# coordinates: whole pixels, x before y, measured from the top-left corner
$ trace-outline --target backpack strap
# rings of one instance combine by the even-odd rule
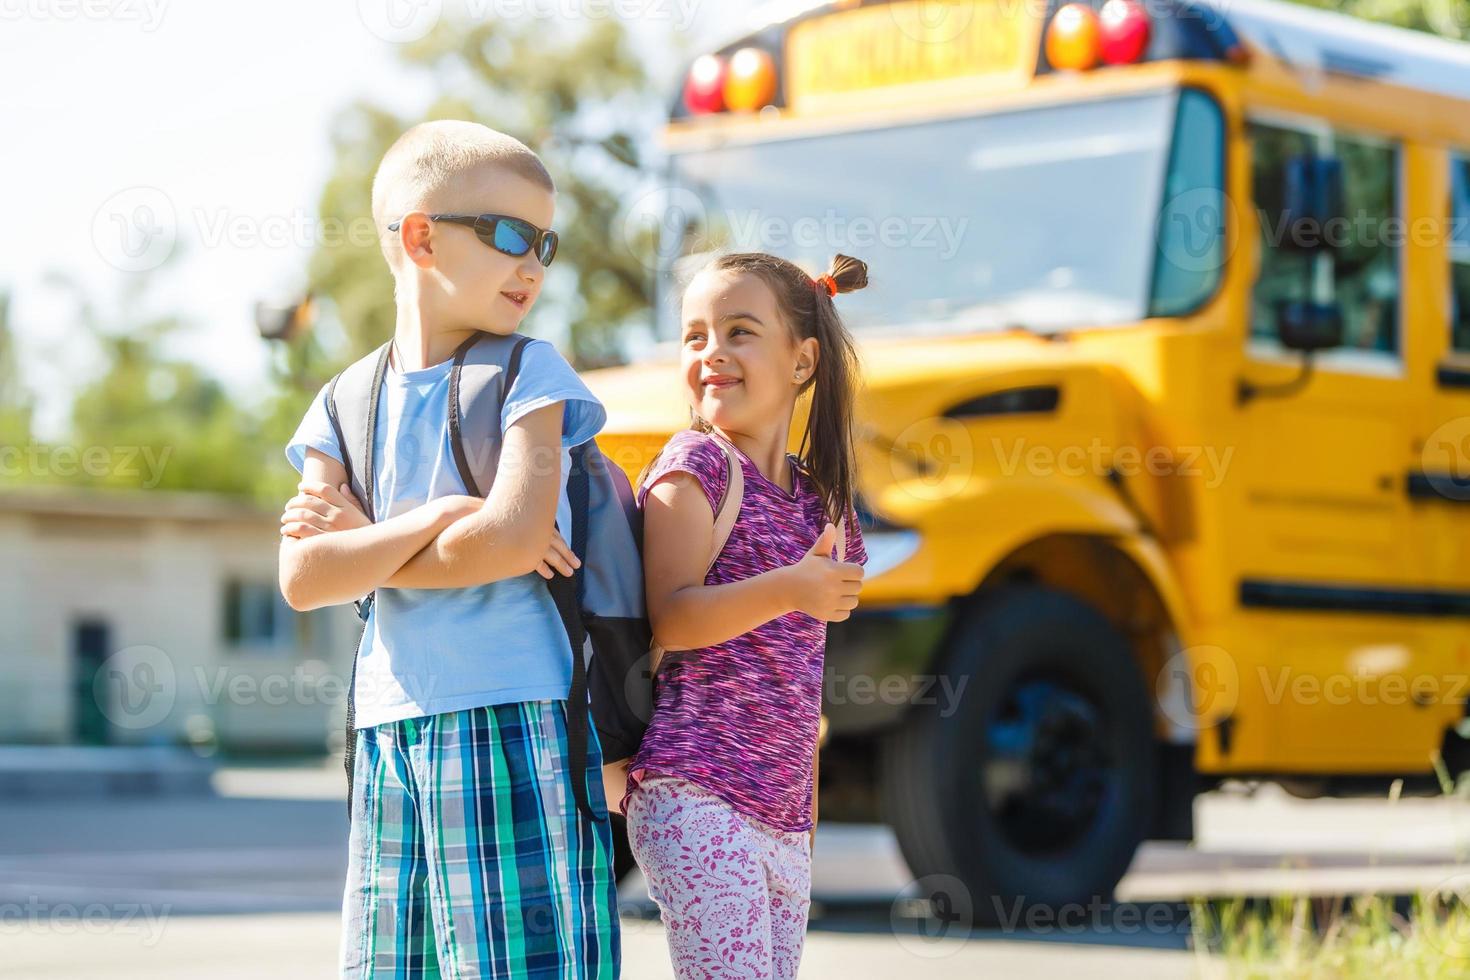
[[[580,607],[583,569],[579,566],[570,577],[555,573],[546,583],[568,635],[572,657],[572,678],[565,711],[567,728],[568,760],[574,799],[579,809],[593,821],[605,821],[608,814],[594,811],[587,796],[586,779],[589,716],[587,668],[585,658],[587,634]],[[575,555],[586,556],[590,507],[590,493],[585,444],[571,450],[572,464],[566,481],[572,520],[570,544]]]
[[[327,410],[341,453],[349,487],[363,503],[366,515],[373,520],[374,510],[373,496],[375,436],[378,400],[391,342],[390,340],[372,354],[358,360],[333,377],[328,387]],[[355,677],[358,655],[376,595],[371,591],[365,598],[353,602],[363,626],[357,644],[353,649],[346,703],[344,768],[346,772],[348,817],[350,824],[356,751],[355,702]],[[337,398],[341,387],[347,411],[343,411]]]
[[[731,445],[714,432],[710,432],[711,439],[721,450],[725,458],[727,477],[726,484],[715,507],[714,522],[709,555],[701,583],[706,579],[727,543],[738,517],[743,501],[744,480],[743,471],[737,454]],[[657,642],[650,645],[650,673],[656,675],[666,652]],[[657,460],[657,454],[644,470],[644,476],[651,471]]]
[[[498,467],[503,439],[501,420],[506,400],[519,371],[524,351],[532,339],[519,335],[499,335],[477,331],[455,350],[450,371],[448,402],[448,428],[455,466],[469,495],[488,497]]]
[[[744,479],[742,466],[732,448],[720,437],[712,433],[713,441],[722,449],[727,465],[727,482],[718,504],[715,515],[711,551],[705,573],[706,577],[726,545],[737,519],[743,500]]]

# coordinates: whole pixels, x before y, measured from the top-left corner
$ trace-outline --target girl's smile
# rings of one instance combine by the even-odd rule
[[[740,379],[724,374],[708,374],[702,380],[702,384],[708,388],[719,390],[730,388],[741,383]]]

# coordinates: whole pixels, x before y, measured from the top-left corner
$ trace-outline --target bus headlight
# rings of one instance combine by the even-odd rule
[[[867,556],[864,577],[870,578],[882,575],[907,561],[919,550],[922,540],[918,532],[906,529],[885,529],[864,533],[863,541]]]

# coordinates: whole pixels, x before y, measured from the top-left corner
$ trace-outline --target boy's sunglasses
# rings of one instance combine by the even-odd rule
[[[559,238],[555,231],[541,229],[527,221],[512,216],[492,214],[470,215],[441,213],[427,215],[431,220],[463,225],[471,228],[483,243],[506,255],[519,258],[534,249],[537,257],[543,266],[549,266],[556,254]],[[402,221],[396,221],[388,225],[388,231],[398,231]]]

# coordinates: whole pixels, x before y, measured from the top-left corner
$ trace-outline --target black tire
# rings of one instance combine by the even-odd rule
[[[901,729],[885,744],[883,772],[884,808],[912,872],[953,919],[988,925],[1002,924],[1030,906],[1056,907],[1108,900],[1157,817],[1158,778],[1151,700],[1129,645],[1100,613],[1069,594],[1036,586],[1007,587],[981,597],[957,619],[937,668],[959,694],[947,705],[937,684],[935,703],[913,705]]]

